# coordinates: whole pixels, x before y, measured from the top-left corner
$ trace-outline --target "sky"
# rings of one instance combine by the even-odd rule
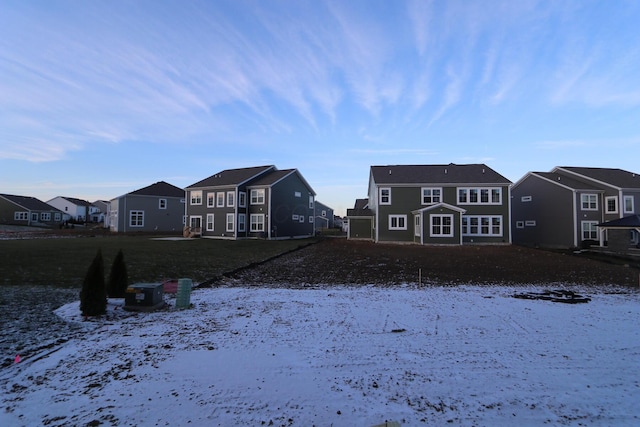
[[[357,198],[366,197],[371,165],[484,163],[515,183],[529,171],[548,171],[557,166],[612,167],[640,173],[640,1],[422,1],[381,0],[375,1],[158,1],[0,0],[0,193],[32,196],[46,201],[58,196],[106,201],[162,180],[183,188],[225,169],[275,164],[279,169],[297,168],[317,193],[316,198],[343,216]]]

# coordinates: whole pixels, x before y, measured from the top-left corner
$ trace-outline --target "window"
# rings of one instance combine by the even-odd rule
[[[581,221],[582,237],[583,240],[598,240],[597,231],[597,227],[598,221]]]
[[[322,210],[321,212],[321,216],[324,217],[326,217],[326,210]]]
[[[309,198],[309,209],[313,209],[314,207],[314,200],[313,195],[310,195]]]
[[[624,213],[634,213],[634,197],[632,196],[624,196],[623,200],[624,208],[623,206]]]
[[[299,221],[300,223],[304,223],[305,218],[304,215],[300,215],[299,217]]]
[[[458,188],[458,204],[484,204],[495,205],[502,204],[502,188]]]
[[[380,188],[379,192],[380,204],[383,205],[390,205],[391,203],[391,192],[390,188]]]
[[[265,194],[265,190],[263,189],[252,189],[250,195],[251,193],[251,199],[250,203],[253,205],[260,204],[264,204]]]
[[[182,224],[185,225],[186,225],[187,221],[187,216],[185,215],[183,215],[182,220]]]
[[[503,233],[502,228],[502,216],[462,216],[462,234],[468,236],[502,236]]]
[[[293,214],[292,217],[292,221],[298,221],[298,216],[297,214]]]
[[[245,214],[239,214],[238,217],[238,231],[241,232],[245,232],[245,227],[246,223]]]
[[[294,195],[296,198],[300,198],[301,196],[301,192],[297,191],[296,192],[295,190]]]
[[[202,191],[191,191],[191,205],[201,205],[202,203]]]
[[[14,212],[14,220],[24,220],[24,221],[28,220],[28,212]]]
[[[225,197],[225,193],[223,192],[219,192],[217,193],[216,194],[217,201],[216,203],[217,207],[224,207]]]
[[[453,237],[453,229],[452,225],[453,221],[453,215],[448,214],[446,215],[431,215],[431,236],[438,237]]]
[[[59,213],[55,213],[54,217],[54,221],[59,222],[61,221],[61,214]]]
[[[215,208],[215,193],[208,193],[207,196],[207,207],[213,208],[214,206]]]
[[[537,225],[536,220],[528,220],[526,221],[525,222],[525,226],[530,227],[535,227]]]
[[[130,216],[129,225],[132,227],[143,227],[144,225],[144,211],[135,210],[131,210],[133,211],[130,211]]]
[[[595,194],[581,194],[581,209],[584,210],[596,210],[598,209],[597,200],[597,195]]]
[[[263,232],[264,230],[264,214],[251,214],[250,217],[250,231],[253,232]]]
[[[440,203],[441,199],[442,189],[440,188],[422,188],[422,205]]]
[[[161,209],[167,209],[167,199],[159,199],[159,203],[158,208]]]
[[[314,218],[313,216],[309,216],[309,223],[314,223]]]
[[[611,196],[605,198],[606,213],[618,213],[618,198],[615,196]]]
[[[207,214],[206,217],[206,230],[209,231],[214,231],[214,214]]]
[[[516,228],[521,229],[525,228],[524,227],[524,221],[517,221],[516,224]]]
[[[234,232],[235,228],[235,222],[234,224],[235,219],[235,215],[232,213],[228,213],[226,216],[226,231],[229,232]]]
[[[37,222],[38,220],[38,214],[37,212],[33,212],[31,215],[31,219],[33,222]]]
[[[406,215],[389,215],[389,230],[405,230],[407,229],[406,220]]]
[[[235,192],[231,191],[227,192],[227,206],[230,207],[234,207],[235,205]]]
[[[521,199],[522,202],[530,202],[532,200],[532,196],[522,196]]]
[[[414,218],[414,235],[416,236],[420,236],[420,220],[421,216],[419,215],[415,215]]]
[[[200,229],[201,227],[201,221],[202,217],[200,216],[192,216],[188,219],[190,219],[190,226],[193,230]]]
[[[41,215],[41,221],[45,222],[49,222],[51,219],[51,213],[47,212],[42,212]]]
[[[246,207],[246,193],[244,192],[239,192],[239,206],[242,207]]]

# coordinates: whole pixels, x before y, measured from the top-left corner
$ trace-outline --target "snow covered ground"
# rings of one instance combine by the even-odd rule
[[[77,325],[68,341],[0,371],[1,403],[0,426],[130,425],[135,426],[371,426],[394,420],[403,426],[436,425],[579,425],[640,426],[640,292],[610,293],[603,289],[588,292],[592,302],[576,305],[512,298],[513,293],[540,288],[474,287],[325,287],[309,289],[225,288],[195,290],[190,297],[194,308],[147,313],[122,312],[120,300],[111,300],[108,319],[82,322],[76,302],[60,307],[58,315]]]

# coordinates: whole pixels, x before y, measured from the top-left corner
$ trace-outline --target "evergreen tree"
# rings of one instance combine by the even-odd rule
[[[101,250],[99,249],[89,268],[84,279],[80,296],[80,307],[81,313],[85,316],[94,316],[106,314],[106,290],[104,276],[104,263]]]
[[[124,298],[126,290],[128,286],[128,277],[127,270],[122,250],[120,249],[115,258],[112,265],[107,285],[107,292],[109,297],[114,298]]]

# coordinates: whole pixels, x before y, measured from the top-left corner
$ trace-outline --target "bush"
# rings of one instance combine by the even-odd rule
[[[96,316],[106,314],[106,290],[104,278],[104,263],[101,251],[99,248],[89,268],[84,279],[80,296],[80,309],[83,316]]]
[[[120,249],[115,258],[112,265],[107,285],[107,293],[110,298],[124,298],[126,290],[128,286],[128,277],[127,270],[122,250]]]

